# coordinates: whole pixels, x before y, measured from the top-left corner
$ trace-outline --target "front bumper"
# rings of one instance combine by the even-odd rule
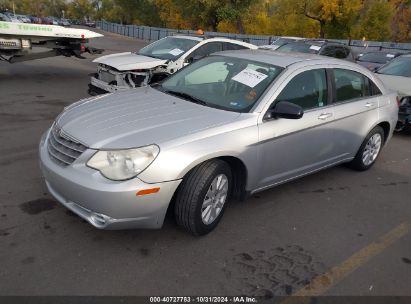
[[[89,87],[88,92],[89,95],[94,96],[110,93],[106,91],[91,84],[91,83],[87,86]]]
[[[87,221],[96,228],[117,230],[118,229],[132,229],[137,228],[152,229],[161,228],[170,202],[181,180],[152,184],[148,184],[137,178],[125,181],[117,182],[106,179],[97,171],[86,166],[87,161],[96,151],[88,149],[71,165],[64,167],[54,162],[49,156],[47,149],[47,134],[41,140],[39,149],[41,170],[48,189],[55,199],[67,208]],[[137,191],[160,187],[160,192],[143,196],[136,196]]]

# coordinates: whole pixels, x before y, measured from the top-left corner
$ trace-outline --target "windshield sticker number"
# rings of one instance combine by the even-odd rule
[[[394,58],[396,56],[392,54],[387,54],[386,57],[390,58]]]
[[[311,44],[310,49],[313,50],[317,51],[321,49],[321,47],[320,46],[312,45]]]
[[[170,51],[169,50],[169,54],[174,55],[172,56],[177,56],[183,53],[184,51],[178,48],[176,48],[174,49]]]
[[[257,85],[262,81],[268,77],[268,75],[266,75],[257,71],[250,69],[246,68],[231,79],[238,82],[239,82],[252,88],[253,88]]]

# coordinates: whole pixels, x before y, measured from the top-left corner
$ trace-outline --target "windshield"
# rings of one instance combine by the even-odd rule
[[[320,49],[321,49],[321,46],[311,44],[307,43],[290,43],[282,46],[277,49],[278,51],[287,52],[296,52],[305,53],[318,54]]]
[[[244,59],[221,56],[211,56],[198,61],[184,68],[166,80],[157,88],[163,92],[178,96],[184,99],[207,106],[235,112],[248,112],[259,99],[268,87],[283,69],[279,67],[264,63]]]
[[[368,62],[384,64],[391,60],[395,57],[395,54],[383,53],[376,52],[374,53],[367,53],[358,58],[358,61],[363,62]]]
[[[167,60],[175,60],[199,43],[201,41],[190,39],[184,38],[170,37],[166,37],[146,46],[139,51],[138,54]]]
[[[393,60],[389,63],[377,71],[377,73],[389,75],[401,76],[406,77],[411,77],[411,57],[400,57],[394,60]]]

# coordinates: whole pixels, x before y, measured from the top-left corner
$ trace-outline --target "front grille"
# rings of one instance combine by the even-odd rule
[[[80,143],[75,141],[64,134],[60,128],[55,124],[52,128],[48,139],[47,146],[48,152],[50,156],[54,161],[63,166],[67,166],[73,163],[87,148],[87,147]]]

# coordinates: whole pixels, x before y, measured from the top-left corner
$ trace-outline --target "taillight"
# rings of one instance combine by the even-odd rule
[[[398,95],[396,98],[398,108],[399,106],[400,108],[401,100],[399,96]]]

